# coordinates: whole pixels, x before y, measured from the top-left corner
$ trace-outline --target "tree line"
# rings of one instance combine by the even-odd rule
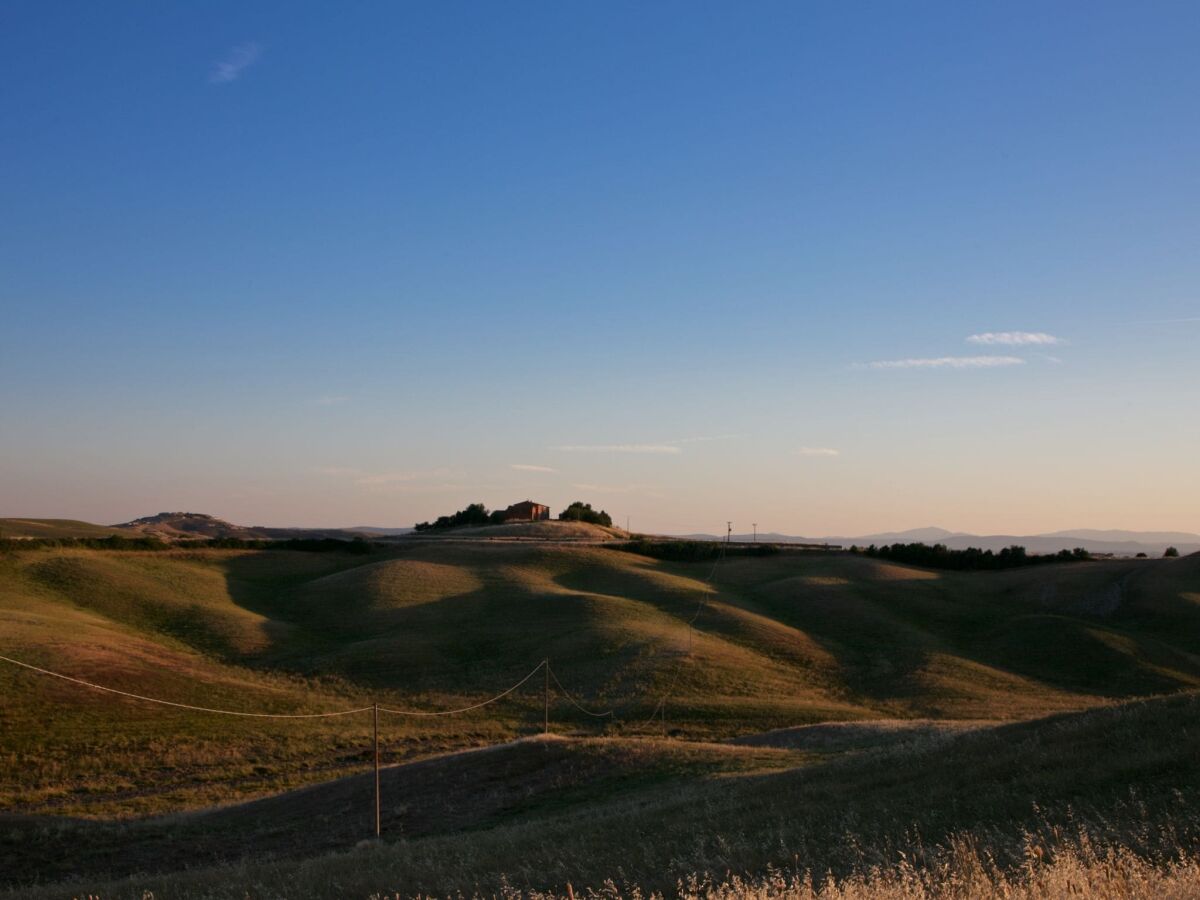
[[[640,536],[630,541],[611,545],[612,549],[633,553],[666,561],[679,562],[694,562],[710,560],[723,556],[771,556],[781,553],[780,548],[773,544],[754,544],[750,545],[717,541],[677,540],[650,540]]]
[[[998,552],[972,547],[960,550],[949,549],[945,544],[930,545],[920,542],[877,546],[873,544],[865,548],[851,547],[851,552],[864,554],[868,556],[932,568],[960,570],[996,570],[1043,564],[1091,560],[1091,555],[1083,546],[1071,550],[1064,549],[1054,554],[1029,554],[1024,546],[1014,545],[1002,549]]]

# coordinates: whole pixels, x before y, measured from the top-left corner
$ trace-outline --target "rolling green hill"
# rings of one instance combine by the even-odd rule
[[[545,657],[579,703],[614,713],[610,720],[589,718],[553,687],[551,723],[582,749],[601,738],[646,763],[607,780],[607,769],[582,767],[621,795],[683,772],[690,781],[730,777],[727,771],[795,767],[828,750],[787,737],[814,723],[917,719],[962,720],[962,741],[988,722],[1011,721],[1194,688],[1200,681],[1200,558],[1075,563],[987,573],[933,572],[848,554],[791,553],[726,559],[708,585],[709,563],[670,563],[600,546],[432,540],[412,542],[367,554],[229,550],[109,551],[55,548],[21,549],[0,555],[0,654],[108,686],[188,704],[280,713],[331,711],[371,705],[433,711],[480,703],[520,680]],[[124,820],[251,799],[360,772],[370,761],[370,716],[295,721],[230,718],[143,704],[0,664],[0,814]],[[383,759],[388,765],[502,742],[539,732],[544,711],[541,676],[499,702],[459,717],[382,719]],[[661,733],[662,721],[646,721],[666,695],[666,730],[672,738],[698,742],[687,765],[633,749]],[[703,743],[770,731],[774,743],[711,755]],[[888,746],[910,732],[894,725],[861,725]],[[469,827],[492,828],[515,814],[503,804]],[[565,774],[561,787],[590,803],[597,795]]]

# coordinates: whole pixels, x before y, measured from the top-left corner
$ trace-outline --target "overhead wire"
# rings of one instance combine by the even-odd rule
[[[257,718],[288,719],[308,719],[336,717],[371,711],[371,706],[323,713],[271,713],[249,712],[199,706],[142,695],[113,688],[91,682],[37,666],[5,656],[0,656],[0,660],[52,677],[100,691],[160,705],[213,714]]]
[[[613,717],[615,711],[611,709],[603,712],[596,712],[588,709],[576,701],[574,697],[569,690],[565,688],[556,673],[547,661],[547,666],[551,677],[563,695],[570,702],[580,711],[590,716],[597,718]]]
[[[532,671],[518,682],[503,692],[485,701],[457,709],[438,711],[421,711],[392,709],[382,706],[378,707],[379,712],[411,717],[430,717],[454,715],[472,711],[489,705],[509,695],[529,681],[544,666],[548,666],[548,662],[544,658]]]

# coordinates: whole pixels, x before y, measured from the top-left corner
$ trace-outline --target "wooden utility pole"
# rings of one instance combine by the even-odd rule
[[[379,720],[379,708],[377,702],[373,707],[374,755],[375,818],[375,835],[378,839],[381,834],[381,801],[380,778],[380,759],[378,726]]]
[[[548,736],[549,730],[549,666],[548,659],[543,660],[545,686],[544,691],[544,734]]]
[[[757,523],[752,523],[753,533],[753,542],[757,544]]]

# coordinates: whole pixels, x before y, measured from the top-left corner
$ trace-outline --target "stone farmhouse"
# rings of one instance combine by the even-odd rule
[[[550,520],[550,506],[527,500],[509,506],[502,514],[504,522],[525,522]]]

